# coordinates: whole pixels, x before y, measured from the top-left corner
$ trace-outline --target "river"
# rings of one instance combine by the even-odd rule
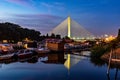
[[[51,54],[46,54],[33,57],[32,59],[28,59],[22,60],[15,62],[11,61],[7,61],[3,63],[1,61],[0,68],[0,80],[120,80],[120,76],[119,69],[114,67],[110,69],[110,71],[109,75],[106,74],[107,70],[107,65],[104,61],[94,60],[87,56],[81,56],[78,54],[62,54],[58,53],[60,54],[55,54],[49,53]]]

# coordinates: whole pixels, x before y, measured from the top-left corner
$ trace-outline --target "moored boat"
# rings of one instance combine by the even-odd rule
[[[37,52],[33,50],[29,50],[25,49],[26,50],[20,50],[16,53],[14,54],[14,58],[19,58],[20,59],[32,57],[32,56],[37,54]]]
[[[36,52],[41,53],[46,53],[50,52],[50,50],[46,48],[40,48],[36,49]]]
[[[7,54],[5,55],[1,55],[0,57],[0,61],[5,60],[12,59],[12,58],[14,54]]]

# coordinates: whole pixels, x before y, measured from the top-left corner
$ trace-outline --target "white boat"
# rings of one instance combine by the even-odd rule
[[[12,58],[14,54],[8,54],[0,56],[0,61],[5,60],[12,59]]]
[[[19,50],[16,54],[15,52],[14,57],[18,57],[19,59],[31,57],[35,54],[38,54],[33,52],[35,51],[31,50],[28,50],[26,49],[24,50]]]
[[[35,50],[39,53],[47,53],[51,51],[47,48],[39,48]]]

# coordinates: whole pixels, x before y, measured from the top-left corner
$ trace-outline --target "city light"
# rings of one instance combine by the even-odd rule
[[[115,37],[111,35],[109,37],[108,35],[105,39],[106,42],[109,42],[113,40],[114,38],[115,40]]]

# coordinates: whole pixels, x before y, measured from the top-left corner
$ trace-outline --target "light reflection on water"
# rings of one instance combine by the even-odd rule
[[[100,63],[95,62],[88,57],[81,56],[77,55],[69,54],[62,54],[58,53],[60,54],[47,54],[36,56],[31,59],[23,61],[17,62],[13,61],[9,62],[11,61],[5,63],[1,63],[0,68],[0,80],[90,80],[120,80],[120,78],[119,69],[113,68],[110,70],[110,74],[108,75],[106,74],[107,66],[108,65],[98,62]]]

